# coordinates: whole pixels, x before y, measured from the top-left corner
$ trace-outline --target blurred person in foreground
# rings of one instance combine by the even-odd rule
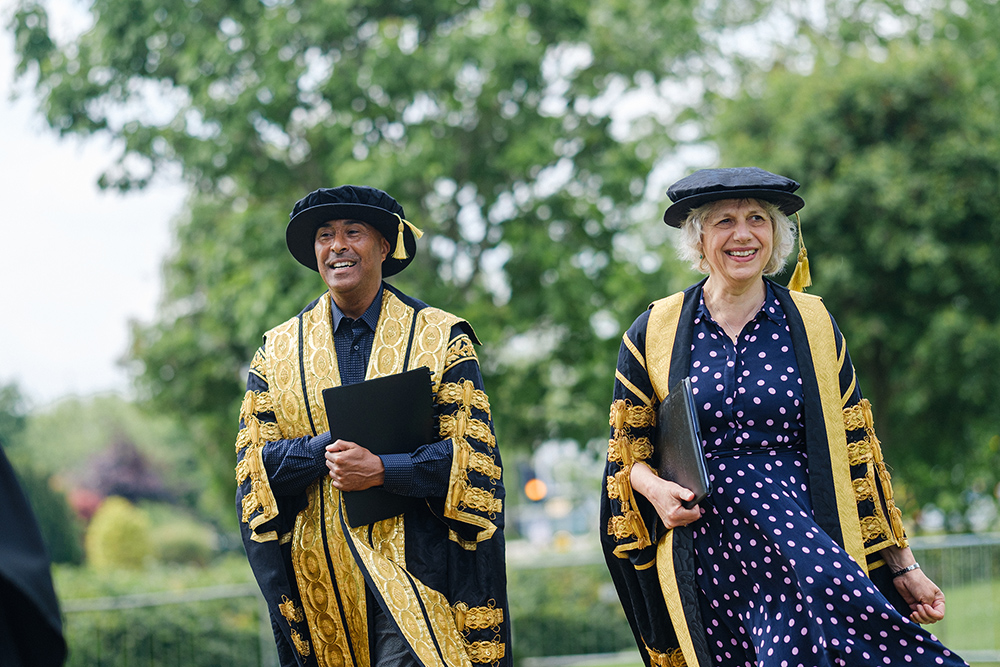
[[[601,516],[603,549],[612,577],[647,666],[690,666],[965,665],[918,624],[942,620],[946,608],[942,592],[920,569],[909,548],[873,424],[870,404],[861,394],[843,336],[820,298],[800,291],[809,281],[804,248],[789,290],[766,277],[780,272],[794,245],[796,228],[788,218],[804,205],[794,180],[754,167],[700,170],[671,186],[664,222],[680,229],[679,254],[707,277],[684,291],[654,302],[625,332],[618,359]],[[690,376],[712,493],[689,510],[681,504],[694,498],[693,492],[657,475],[647,462],[653,455],[656,409],[674,384]]]
[[[32,508],[24,493],[4,450],[0,446],[0,506],[3,510],[6,524],[3,537],[0,541],[0,664],[4,667],[55,667],[64,664],[67,654],[58,602],[51,578],[49,558]]]
[[[383,281],[411,263],[421,231],[409,222],[396,200],[376,188],[349,185],[315,190],[295,204],[286,231],[286,243],[295,260],[320,274],[329,289],[294,317],[268,331],[251,363],[237,441],[237,508],[247,555],[269,607],[281,665],[335,666],[508,665],[510,657],[504,550],[502,465],[475,351],[476,336],[468,322],[406,295]],[[355,443],[331,439],[321,390],[423,367],[431,369],[435,416],[441,438],[410,453],[379,456]],[[343,515],[342,493],[376,486],[413,499],[405,513],[367,526],[351,528]],[[393,420],[394,405],[370,405],[370,420]]]

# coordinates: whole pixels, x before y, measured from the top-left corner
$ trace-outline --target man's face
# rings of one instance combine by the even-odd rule
[[[353,220],[332,220],[319,227],[316,232],[314,245],[318,269],[338,305],[351,303],[365,297],[373,298],[382,280],[382,263],[389,253],[390,244],[375,228],[364,222]]]

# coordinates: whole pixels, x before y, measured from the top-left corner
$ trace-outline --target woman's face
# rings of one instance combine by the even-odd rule
[[[741,288],[760,279],[772,253],[774,228],[771,218],[757,201],[731,199],[718,201],[704,218],[702,228],[702,253],[710,268],[710,274],[735,288]]]

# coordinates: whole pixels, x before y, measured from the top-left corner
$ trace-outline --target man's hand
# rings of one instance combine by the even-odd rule
[[[382,485],[384,481],[384,467],[380,458],[356,443],[342,440],[338,440],[326,447],[326,463],[333,486],[342,491],[356,491]]]

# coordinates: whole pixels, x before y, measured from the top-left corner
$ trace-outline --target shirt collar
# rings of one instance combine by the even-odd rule
[[[754,320],[759,316],[761,312],[769,319],[776,324],[781,325],[785,324],[785,315],[777,300],[777,297],[770,282],[767,280],[764,281],[766,291],[765,298],[760,310],[754,315]],[[698,306],[695,315],[704,321],[712,319],[704,300],[704,293],[702,289]]]
[[[374,299],[364,313],[358,320],[367,324],[372,331],[376,330],[380,313],[384,289],[384,284],[382,284]],[[333,331],[335,332],[339,329],[341,322],[345,319],[349,319],[341,310],[331,296],[330,300],[331,304],[331,310]]]

